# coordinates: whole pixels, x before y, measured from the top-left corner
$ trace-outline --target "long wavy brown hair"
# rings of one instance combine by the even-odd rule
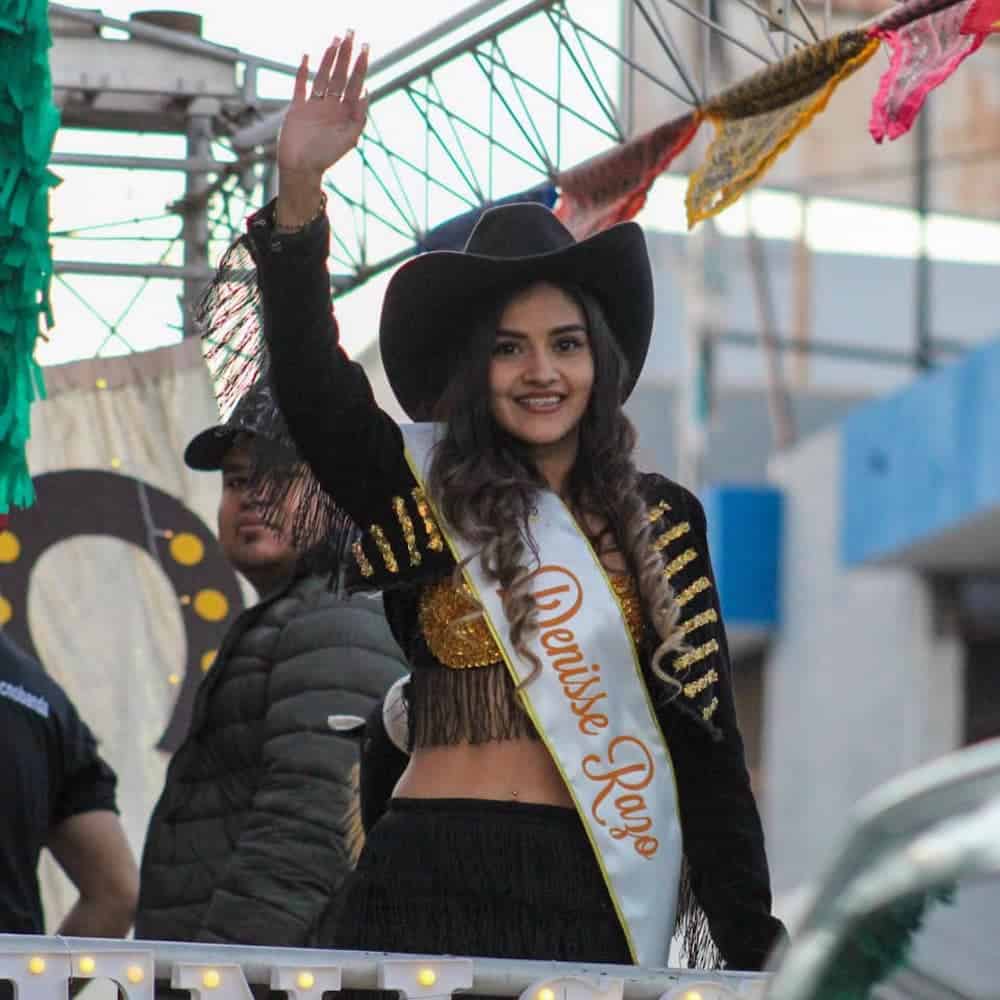
[[[527,640],[538,631],[537,613],[530,580],[540,561],[528,521],[538,493],[547,487],[531,458],[530,447],[503,430],[492,416],[489,372],[499,321],[506,305],[530,286],[509,289],[470,324],[470,333],[449,383],[433,414],[446,428],[434,452],[429,473],[429,489],[447,522],[480,552],[485,573],[498,583],[515,650],[534,665],[527,683],[542,668],[539,659],[527,646]],[[590,399],[579,427],[579,449],[567,483],[566,501],[598,553],[619,550],[637,583],[644,611],[659,638],[650,666],[674,695],[681,685],[663,664],[668,653],[684,648],[679,624],[680,610],[652,543],[649,512],[639,490],[639,474],[632,458],[638,436],[620,405],[629,368],[596,298],[573,285],[557,284],[583,311],[595,373]],[[586,526],[601,525],[595,536]]]

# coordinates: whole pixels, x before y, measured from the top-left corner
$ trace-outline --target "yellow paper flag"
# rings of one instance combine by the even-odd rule
[[[780,63],[770,66],[711,100],[703,110],[716,129],[702,166],[691,175],[686,198],[689,228],[733,203],[768,170],[773,162],[823,109],[839,83],[865,64],[879,47],[879,41],[859,31],[850,31],[798,51]]]

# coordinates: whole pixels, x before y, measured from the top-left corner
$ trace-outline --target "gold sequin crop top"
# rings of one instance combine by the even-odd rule
[[[354,550],[360,578],[382,588],[385,609],[395,635],[413,668],[408,699],[411,738],[415,747],[486,742],[536,735],[492,636],[469,593],[453,583],[454,563],[419,489],[394,496],[386,516],[371,524]],[[720,623],[712,582],[698,548],[703,529],[696,540],[690,519],[677,516],[673,502],[663,497],[669,482],[649,477],[647,484],[664,485],[646,497],[653,531],[651,545],[663,561],[663,577],[672,584],[682,613],[681,627],[688,647],[672,658],[671,665],[682,685],[681,695],[668,703],[711,728],[718,703],[716,685],[719,679]],[[646,672],[656,641],[644,619],[635,581],[629,574],[609,575]]]
[[[466,585],[457,585],[450,574],[421,586],[415,612],[423,655],[416,659],[435,662],[445,669],[414,669],[410,684],[409,709],[412,739],[416,747],[466,742],[477,743],[522,737],[537,738],[533,724],[524,710],[492,634]],[[631,633],[637,645],[641,642],[644,626],[640,597],[631,574],[608,574]]]
[[[449,577],[424,586],[419,601],[419,622],[424,639],[431,653],[445,667],[460,670],[490,666],[501,661],[501,655],[493,636],[470,593],[467,585],[458,585]],[[608,574],[634,640],[637,644],[641,641],[643,629],[641,601],[631,574]]]

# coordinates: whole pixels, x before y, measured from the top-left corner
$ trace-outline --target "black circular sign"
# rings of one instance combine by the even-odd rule
[[[31,508],[13,513],[5,532],[0,533],[0,624],[23,649],[38,658],[28,622],[27,609],[31,572],[49,547],[77,536],[108,536],[140,547],[154,558],[172,585],[181,608],[186,640],[186,662],[173,674],[167,664],[164,677],[177,686],[178,695],[165,730],[157,741],[157,749],[170,753],[177,749],[188,731],[195,692],[229,624],[244,606],[236,573],[226,560],[215,537],[202,520],[178,499],[138,479],[102,470],[84,469],[45,473],[34,478],[37,500]]]

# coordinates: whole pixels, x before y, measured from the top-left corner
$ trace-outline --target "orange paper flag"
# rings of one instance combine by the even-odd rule
[[[665,124],[559,174],[556,180],[561,192],[555,213],[579,241],[611,225],[633,218],[645,204],[648,191],[656,179],[688,145],[696,133],[701,120],[700,113],[693,112]]]

